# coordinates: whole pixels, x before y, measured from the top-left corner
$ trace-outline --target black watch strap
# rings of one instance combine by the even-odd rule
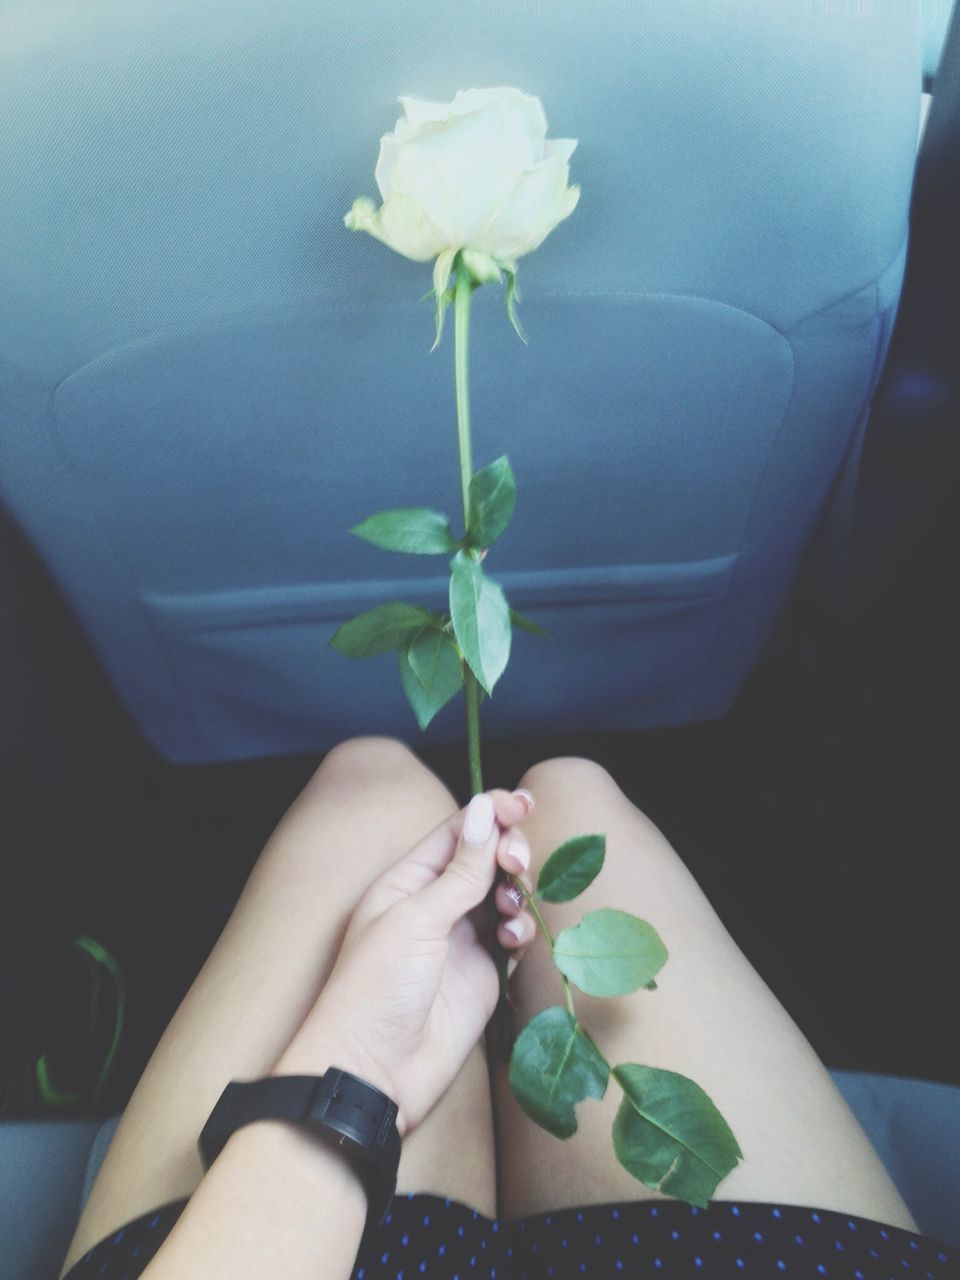
[[[329,1134],[353,1164],[366,1188],[369,1206],[366,1231],[380,1224],[389,1211],[395,1190],[401,1140],[396,1126],[397,1104],[373,1086],[340,1068],[331,1068],[322,1076],[275,1076],[252,1082],[232,1082],[227,1085],[200,1135],[199,1145],[205,1168],[220,1154],[232,1132],[249,1123],[267,1119],[287,1121],[313,1132]]]

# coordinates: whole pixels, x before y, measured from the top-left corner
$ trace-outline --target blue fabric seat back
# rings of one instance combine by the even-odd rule
[[[183,763],[323,749],[354,732],[417,733],[390,657],[354,663],[326,647],[342,619],[389,598],[443,608],[448,570],[442,559],[390,556],[347,533],[374,510],[420,504],[458,513],[451,318],[435,353],[429,269],[342,225],[356,195],[378,196],[373,176],[380,136],[394,128],[401,94],[449,100],[459,88],[507,84],[542,97],[553,137],[578,137],[570,178],[583,189],[578,209],[519,268],[526,347],[509,326],[497,285],[473,295],[471,386],[477,466],[506,451],[519,481],[517,516],[486,564],[511,601],[554,633],[551,644],[518,634],[512,663],[485,712],[488,734],[672,725],[722,715],[762,651],[838,473],[852,455],[887,348],[902,281],[926,39],[920,0],[840,5],[798,0],[675,0],[670,5],[518,6],[511,0],[349,8],[322,2],[135,0],[82,7],[44,1],[0,14],[0,404],[3,416],[0,494],[69,599],[126,706],[161,754]],[[460,735],[459,713],[447,708],[428,730],[435,741]]]

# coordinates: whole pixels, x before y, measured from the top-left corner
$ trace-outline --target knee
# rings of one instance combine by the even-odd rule
[[[605,831],[608,835],[608,858],[616,860],[616,850],[628,850],[632,866],[639,856],[661,859],[665,856],[676,857],[667,840],[647,816],[625,793],[611,774],[594,760],[578,757],[558,757],[537,763],[525,773],[519,785],[527,788],[535,797],[537,807],[530,821],[529,829],[535,843],[540,843],[544,856],[563,839],[593,831]],[[544,835],[550,848],[543,848],[542,842]]]
[[[359,794],[360,798],[388,793],[395,797],[398,805],[408,801],[414,805],[431,804],[444,815],[457,808],[457,802],[437,775],[401,740],[385,736],[359,736],[339,743],[329,751],[307,785],[307,792],[315,792],[323,786],[334,788],[337,793]]]
[[[399,739],[370,735],[344,740],[329,750],[287,811],[274,834],[287,838],[302,827],[314,830],[318,822],[384,822],[387,818],[400,829],[411,814],[426,815],[423,819],[431,827],[457,808],[455,801],[439,778]]]
[[[411,749],[401,740],[385,736],[370,735],[344,740],[329,750],[315,773],[314,778],[336,774],[339,782],[346,784],[353,783],[362,785],[394,779],[403,780],[418,772],[425,772],[426,768]]]
[[[538,800],[541,795],[554,799],[559,796],[574,796],[588,792],[599,792],[625,799],[624,794],[610,773],[596,762],[587,758],[571,756],[553,758],[534,764],[523,776],[519,785],[528,789]]]

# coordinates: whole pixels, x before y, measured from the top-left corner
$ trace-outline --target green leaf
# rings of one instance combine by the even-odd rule
[[[522,1109],[539,1125],[558,1138],[568,1138],[578,1129],[574,1105],[587,1098],[603,1098],[610,1073],[607,1064],[594,1045],[581,1034],[573,1017],[562,1007],[554,1006],[543,1010],[530,1020],[515,1041],[509,1065],[509,1082],[512,1091]]]
[[[545,862],[540,872],[537,884],[537,892],[542,899],[549,902],[569,901],[579,895],[597,876],[603,865],[605,854],[605,835],[586,835],[571,839],[556,849]]]
[[[374,545],[391,551],[421,554],[452,553],[460,545],[451,534],[448,518],[441,513],[423,508],[404,508],[377,513],[351,529],[352,533]]]
[[[469,484],[469,515],[467,538],[471,545],[479,549],[487,548],[497,539],[506,527],[513,513],[516,499],[515,481],[507,456],[502,456],[475,474]]]
[[[508,605],[501,588],[485,575],[479,563],[461,550],[451,561],[450,610],[456,638],[465,658],[484,690],[489,694],[506,667],[510,652],[511,630]]]
[[[639,1181],[654,1189],[705,1209],[719,1182],[735,1167],[743,1156],[733,1133],[707,1094],[694,1081],[677,1073],[634,1064],[622,1064],[612,1071],[625,1093],[613,1123],[613,1144],[618,1161]]]
[[[620,910],[606,908],[587,913],[578,925],[564,930],[556,937],[553,952],[555,964],[566,977],[587,994],[598,996],[622,995],[636,990],[650,982],[666,961],[667,951],[659,936],[649,923]]]
[[[330,645],[348,656],[359,657],[372,656],[402,647],[427,623],[433,621],[433,615],[424,609],[400,602],[381,605],[354,617],[340,626],[331,638]]]
[[[463,678],[461,662],[453,643],[441,629],[432,626],[424,628],[415,636],[410,645],[399,653],[400,678],[405,693],[414,711],[420,728],[425,729],[439,710],[454,697],[462,686]]]
[[[510,618],[513,625],[520,629],[535,635],[545,638],[552,638],[550,633],[533,621],[517,611],[511,608],[510,611]]]
[[[460,658],[452,638],[443,629],[442,625],[431,624],[425,627],[415,636],[406,649],[411,667],[418,681],[425,690],[433,689],[444,682],[453,666],[460,672]],[[458,685],[462,684],[462,680],[458,680]]]

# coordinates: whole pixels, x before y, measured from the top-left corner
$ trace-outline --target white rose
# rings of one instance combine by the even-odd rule
[[[575,209],[581,188],[568,185],[569,159],[578,142],[574,139],[546,140],[547,123],[541,100],[512,87],[460,90],[451,103],[434,103],[400,96],[406,117],[399,119],[392,134],[382,136],[375,176],[383,201],[378,211],[369,197],[358,198],[344,220],[347,228],[366,231],[416,262],[435,258],[434,289],[440,306],[455,256],[461,249],[474,281],[499,280],[501,267],[509,272],[515,286],[516,259],[538,247],[552,229]]]

